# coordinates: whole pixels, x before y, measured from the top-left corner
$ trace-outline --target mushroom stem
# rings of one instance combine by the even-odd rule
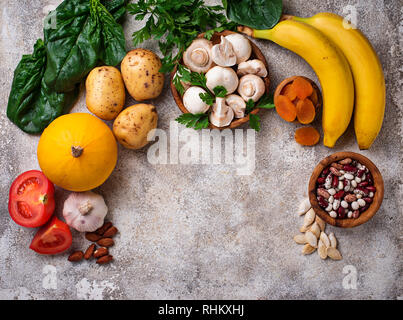
[[[81,156],[84,150],[82,147],[78,146],[72,146],[71,149],[72,156],[75,158],[77,158]]]

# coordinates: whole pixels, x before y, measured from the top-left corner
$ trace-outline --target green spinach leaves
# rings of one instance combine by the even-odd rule
[[[227,16],[229,19],[240,24],[248,26],[255,29],[269,29],[274,27],[278,22],[282,13],[282,0],[222,0],[223,4],[226,10]]]
[[[44,32],[44,40],[37,40],[32,54],[23,56],[14,73],[14,77],[8,103],[7,114],[10,120],[27,133],[41,133],[49,123],[59,116],[69,111],[78,96],[80,83],[92,68],[96,66],[100,61],[104,64],[113,66],[119,64],[126,54],[124,33],[122,27],[117,21],[121,20],[125,12],[126,0],[65,0],[45,19]]]

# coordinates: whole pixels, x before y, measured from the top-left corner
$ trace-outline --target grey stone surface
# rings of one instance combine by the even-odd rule
[[[22,54],[31,52],[34,42],[41,37],[45,6],[61,1],[0,0],[0,7],[0,200],[0,299],[312,299],[402,299],[402,226],[402,78],[403,10],[401,1],[378,0],[366,1],[284,0],[285,12],[306,17],[323,10],[342,14],[345,6],[354,5],[358,11],[358,25],[371,41],[379,54],[384,68],[387,86],[387,101],[385,119],[381,133],[370,150],[360,152],[375,162],[383,174],[385,185],[385,198],[381,209],[370,222],[350,230],[326,227],[337,235],[344,259],[338,262],[321,260],[317,254],[301,256],[301,248],[291,240],[302,221],[295,213],[299,202],[306,195],[307,183],[314,166],[324,157],[334,152],[343,150],[358,151],[351,125],[332,151],[320,144],[312,148],[304,148],[294,142],[293,135],[297,125],[283,122],[273,110],[262,113],[262,131],[256,135],[256,168],[252,175],[237,175],[234,165],[192,165],[178,164],[152,165],[147,159],[147,148],[138,152],[120,148],[118,165],[106,183],[97,189],[105,198],[110,210],[108,216],[120,230],[112,253],[117,261],[108,266],[99,266],[90,261],[74,265],[67,261],[67,255],[41,256],[27,248],[36,231],[17,226],[8,216],[7,203],[9,186],[17,175],[29,169],[39,169],[36,152],[39,137],[25,134],[8,120],[5,113],[14,70]],[[273,89],[285,76],[304,75],[317,80],[311,68],[298,56],[267,41],[257,41],[268,59]],[[160,117],[159,128],[168,130],[170,122],[180,114],[166,83],[163,94],[154,101]],[[344,268],[348,265],[356,267],[358,280],[356,291],[343,288]],[[140,26],[129,16],[125,24],[128,50],[132,48],[130,34]],[[81,249],[89,245],[82,235],[73,231],[73,248]],[[61,216],[62,203],[69,193],[57,188],[57,215]],[[72,112],[86,111],[84,92]],[[147,41],[142,47],[157,50],[155,41]],[[53,274],[57,280],[54,288],[47,282]],[[320,130],[320,120],[313,124]]]

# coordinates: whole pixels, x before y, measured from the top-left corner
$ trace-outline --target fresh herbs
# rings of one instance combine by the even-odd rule
[[[282,13],[282,0],[222,0],[223,4],[226,9],[227,17],[231,20],[240,24],[248,26],[255,29],[272,29],[278,22]]]
[[[184,113],[174,120],[184,125],[188,128],[193,128],[196,130],[204,129],[208,127],[209,125],[208,113],[202,113],[194,114],[188,113]]]
[[[127,8],[129,13],[135,16],[135,20],[142,20],[147,19],[145,26],[141,29],[133,33],[133,42],[135,46],[148,39],[153,38],[159,40],[159,47],[163,55],[161,72],[171,72],[179,62],[184,51],[196,37],[199,34],[205,32],[206,39],[210,39],[213,34],[228,29],[235,29],[236,24],[228,21],[225,16],[220,12],[225,9],[220,6],[206,6],[203,0],[139,0],[138,2],[129,4]]]
[[[274,103],[273,102],[273,97],[274,96],[265,94],[261,98],[256,105],[253,100],[251,100],[247,101],[246,106],[246,114],[249,114],[249,123],[250,127],[258,132],[260,131],[260,118],[259,116],[252,113],[251,112],[255,109],[271,109],[275,107]]]
[[[39,39],[36,43],[32,54],[23,56],[15,71],[7,108],[7,117],[26,133],[41,133],[47,125],[59,116],[69,111],[78,96],[80,82],[87,74],[100,61],[105,64],[116,65],[122,60],[126,53],[124,36],[122,26],[116,22],[121,19],[125,12],[126,0],[64,0],[55,11],[49,13],[44,26],[44,40]]]

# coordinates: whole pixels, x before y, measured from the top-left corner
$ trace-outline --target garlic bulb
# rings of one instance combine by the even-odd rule
[[[265,84],[263,80],[259,77],[255,75],[249,74],[247,74],[240,78],[239,82],[238,91],[240,95],[245,101],[249,101],[249,99],[251,99],[255,102],[259,100],[261,98],[265,91]]]
[[[67,224],[78,231],[83,232],[93,232],[102,226],[104,222],[104,219],[108,211],[108,209],[102,196],[87,190],[86,192],[75,192],[71,193],[64,203],[63,214]]]
[[[205,73],[210,69],[213,63],[211,56],[212,42],[206,39],[202,38],[194,40],[191,44],[186,50],[183,55],[183,61],[186,66],[192,71],[200,73],[201,72]]]

